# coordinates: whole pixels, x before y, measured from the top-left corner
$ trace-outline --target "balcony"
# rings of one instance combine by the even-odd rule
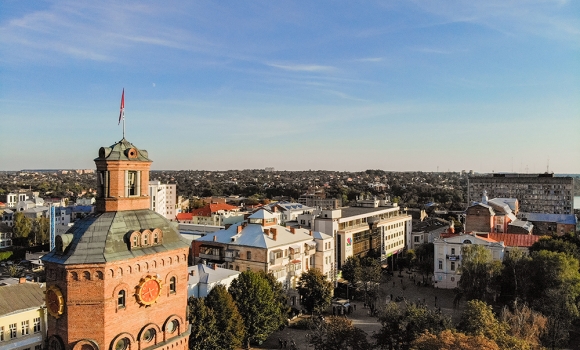
[[[452,261],[457,261],[461,260],[461,256],[459,255],[446,255],[447,260]]]
[[[237,250],[226,250],[224,255],[223,260],[227,262],[234,262],[238,257],[239,259],[239,251]]]
[[[212,260],[220,260],[222,259],[220,254],[204,254],[200,253],[199,256],[199,258],[203,259]]]

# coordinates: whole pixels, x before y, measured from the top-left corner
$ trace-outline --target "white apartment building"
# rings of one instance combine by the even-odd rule
[[[502,261],[504,257],[513,249],[520,249],[527,253],[530,247],[541,238],[541,236],[525,234],[476,232],[467,234],[444,234],[434,240],[434,283],[437,288],[453,289],[457,286],[461,276],[462,252],[465,245],[479,244],[485,246],[490,252],[493,260]]]
[[[384,200],[373,199],[358,201],[357,206],[334,209],[322,210],[319,215],[313,218],[315,231],[323,232],[334,237],[336,249],[336,268],[340,270],[347,258],[351,256],[364,256],[372,249],[381,253],[381,260],[385,260],[394,255],[401,252],[405,248],[406,242],[410,241],[412,229],[412,220],[411,216],[401,213],[400,208],[396,203],[391,203]]]
[[[149,181],[150,209],[158,213],[171,221],[175,220],[177,213],[177,197],[176,184],[163,184],[159,181]]]

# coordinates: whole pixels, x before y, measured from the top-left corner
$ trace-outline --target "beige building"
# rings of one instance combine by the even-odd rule
[[[41,284],[33,283],[27,283],[23,281],[23,283],[12,285],[0,286],[0,349],[21,350],[40,350],[44,348],[46,333],[46,312],[44,298],[45,287]]]
[[[317,268],[331,280],[334,260],[334,245],[332,236],[319,232],[315,232],[305,229],[286,227],[278,225],[276,217],[266,209],[257,209],[245,222],[234,224],[227,229],[214,232],[193,241],[193,253],[195,262],[203,261],[209,264],[216,264],[220,267],[241,271],[248,270],[270,272],[283,284],[289,295],[291,305],[297,305],[299,301],[296,285],[301,274],[312,268]]]

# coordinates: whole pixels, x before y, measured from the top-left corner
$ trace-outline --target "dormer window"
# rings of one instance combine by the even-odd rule
[[[143,244],[144,246],[148,246],[149,244],[149,234],[145,233],[147,234],[144,234],[143,239]]]
[[[154,232],[153,235],[153,244],[158,244],[159,242],[159,237],[158,233]]]

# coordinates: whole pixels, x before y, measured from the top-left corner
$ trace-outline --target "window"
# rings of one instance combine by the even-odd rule
[[[439,260],[438,263],[438,269],[441,270],[443,269],[443,264],[442,260]]]
[[[451,248],[451,254],[454,255],[455,255],[455,248]]]
[[[159,237],[158,233],[154,233],[153,236],[153,244],[158,244],[159,242]]]
[[[33,332],[36,333],[40,332],[41,331],[40,327],[41,328],[40,318],[34,318],[33,323]]]
[[[133,237],[132,246],[134,247],[138,247],[139,245],[139,237],[136,233]]]
[[[251,251],[247,251],[247,260],[251,260],[252,256],[251,255]]]
[[[143,245],[146,246],[148,245],[149,239],[149,235],[147,234],[146,233],[143,237]]]
[[[450,267],[451,271],[455,271],[455,262],[451,262],[451,269]]]
[[[170,293],[176,293],[176,278],[171,276],[169,286]]]
[[[34,350],[42,350],[42,345],[40,344],[37,345],[36,344]]]
[[[137,171],[128,171],[127,174],[127,195],[130,196],[134,196],[138,195],[137,188],[138,190],[137,182],[138,184],[137,175]]]
[[[125,297],[126,295],[124,290],[120,290],[118,294],[118,308],[124,308],[125,306]]]
[[[414,236],[414,241],[415,243],[419,243],[420,241],[419,240],[419,236]]]
[[[17,324],[15,323],[11,324],[9,326],[10,339],[12,339],[16,338],[17,334]]]
[[[0,342],[4,341],[4,326],[0,326]]]

